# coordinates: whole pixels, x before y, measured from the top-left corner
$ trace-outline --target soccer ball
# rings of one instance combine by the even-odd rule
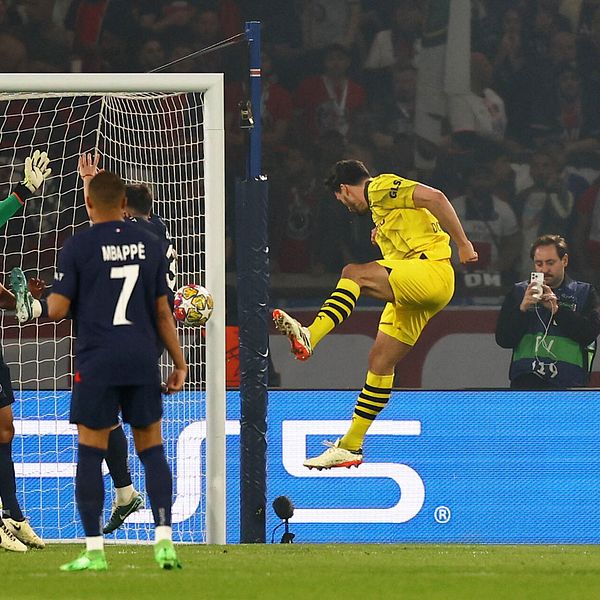
[[[206,288],[196,284],[189,284],[182,287],[176,291],[174,299],[173,314],[176,321],[186,326],[193,327],[199,327],[205,325],[212,313],[213,307],[213,298]]]

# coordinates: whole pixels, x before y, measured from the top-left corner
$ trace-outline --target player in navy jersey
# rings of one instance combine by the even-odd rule
[[[143,501],[141,495],[134,488],[132,483],[128,460],[128,446],[126,437],[121,423],[111,431],[107,456],[107,463],[116,491],[116,498],[113,504],[110,517],[102,532],[107,534],[112,532],[121,526],[129,515],[143,507]],[[143,184],[126,185],[126,196],[127,200],[125,214],[131,222],[157,236],[160,241],[168,266],[166,277],[168,302],[172,308],[176,283],[176,254],[166,226],[158,215],[151,215],[152,205],[152,197],[149,187]],[[92,159],[90,154],[81,156],[80,163],[80,170],[85,184],[88,173],[97,171],[97,159]]]
[[[166,275],[167,267],[161,243],[155,235],[124,219],[125,185],[116,174],[101,172],[90,179],[85,205],[95,226],[76,234],[66,242],[59,255],[53,290],[48,299],[48,317],[53,320],[63,319],[70,313],[76,324],[75,369],[70,420],[77,424],[79,440],[76,482],[76,499],[86,537],[86,551],[73,561],[61,566],[61,571],[106,570],[100,524],[104,492],[101,465],[107,450],[111,431],[118,422],[119,411],[132,428],[137,453],[144,466],[147,490],[156,526],[155,558],[161,568],[175,568],[180,566],[171,538],[172,475],[164,454],[161,432],[162,401],[158,354],[161,347],[165,347],[175,365],[165,385],[169,393],[181,390],[188,370],[179,343],[167,295]]]
[[[169,299],[171,306],[173,303],[174,295],[177,288],[177,255],[170,236],[167,226],[164,222],[161,217],[152,211],[153,200],[151,191],[148,185],[143,184],[130,184],[126,185],[126,193],[127,201],[125,213],[130,220],[151,231],[161,240],[168,265],[166,280],[169,291]]]

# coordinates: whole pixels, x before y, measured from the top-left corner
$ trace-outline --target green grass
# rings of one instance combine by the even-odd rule
[[[600,599],[600,546],[386,545],[241,545],[217,547],[182,545],[177,548],[184,567],[182,571],[161,571],[153,561],[152,546],[107,546],[108,572],[61,573],[57,566],[77,556],[83,545],[54,544],[41,551],[30,551],[24,554],[0,552],[0,598],[8,600],[36,600],[41,599],[80,600],[158,599],[173,600],[218,599],[280,600],[297,599],[335,600],[397,598],[404,600],[420,599],[495,600],[536,599]]]

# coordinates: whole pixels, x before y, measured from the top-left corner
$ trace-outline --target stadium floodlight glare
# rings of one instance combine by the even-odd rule
[[[200,531],[185,531],[185,539],[225,544],[225,393],[224,122],[222,74],[157,73],[153,74],[3,74],[0,95],[0,195],[4,198],[21,177],[24,159],[33,147],[47,152],[51,160],[52,176],[38,194],[27,201],[23,212],[12,217],[0,238],[4,273],[20,265],[28,276],[39,276],[51,283],[57,254],[65,239],[81,227],[88,227],[77,163],[80,153],[100,151],[100,167],[120,174],[127,183],[148,183],[154,194],[154,211],[165,220],[178,255],[178,287],[192,282],[207,287],[214,299],[214,311],[204,333],[199,329],[180,329],[181,339],[190,364],[189,380],[183,392],[166,400],[164,432],[166,453],[172,465],[176,464],[177,435],[191,423],[205,420],[206,444],[198,437],[197,448],[207,452],[195,473],[174,472],[176,503],[174,511],[174,539],[191,511],[202,512]],[[46,399],[53,391],[70,388],[72,339],[71,323],[17,326],[13,315],[2,314],[3,347],[16,391],[32,391]],[[40,480],[32,497],[42,511],[45,496],[60,499],[60,490],[75,482],[56,476],[54,494],[44,494],[51,483],[40,468]],[[125,539],[150,539],[151,517],[148,510],[130,517],[135,526],[129,529]],[[50,463],[60,464],[66,460],[40,431],[35,449]],[[202,477],[202,498],[189,507],[179,492]],[[61,518],[71,527],[78,520],[75,505],[60,507]],[[32,487],[32,479],[18,481],[25,509],[32,508],[27,496]],[[40,421],[65,422],[56,400],[54,414],[39,414]],[[138,460],[131,458],[135,487],[143,485]],[[15,444],[25,464],[26,443]],[[198,398],[206,399],[206,406],[198,405]]]

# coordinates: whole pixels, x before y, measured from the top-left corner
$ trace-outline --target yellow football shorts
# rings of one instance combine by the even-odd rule
[[[395,302],[386,304],[379,321],[379,330],[410,346],[415,344],[428,321],[448,304],[454,294],[454,272],[449,260],[428,260],[413,259],[409,260],[379,260],[378,263],[390,270],[389,281],[395,296]]]

